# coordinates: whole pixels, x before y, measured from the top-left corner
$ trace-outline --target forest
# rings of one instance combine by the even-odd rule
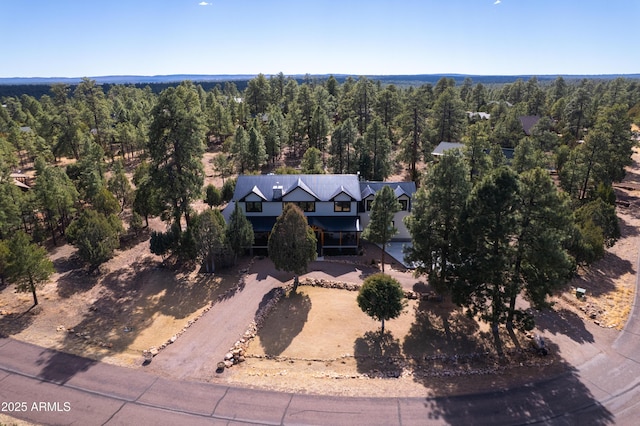
[[[481,312],[488,301],[496,301],[486,318],[490,323],[527,323],[527,317],[513,306],[516,295],[524,291],[533,302],[543,306],[544,297],[573,273],[577,265],[586,265],[601,257],[619,236],[613,185],[623,179],[636,142],[631,127],[640,124],[640,80],[624,78],[539,81],[535,76],[503,84],[484,84],[467,77],[461,82],[447,76],[434,83],[403,86],[367,77],[298,80],[281,74],[269,77],[260,74],[239,88],[232,82],[205,85],[187,81],[155,91],[149,86],[99,84],[87,77],[77,85],[55,84],[39,99],[28,94],[2,97],[0,112],[0,278],[16,285],[19,290],[32,292],[37,305],[35,287],[48,279],[53,269],[42,247],[70,242],[92,271],[111,257],[125,236],[145,232],[149,217],[161,216],[168,230],[150,233],[150,250],[156,254],[204,263],[236,258],[244,244],[232,238],[241,234],[248,240],[242,219],[226,225],[218,209],[233,197],[234,175],[250,173],[357,173],[365,180],[403,179],[416,181],[419,187],[408,224],[415,243],[407,256],[441,293],[452,293],[458,302]],[[208,151],[217,153],[212,161],[223,187],[204,186],[203,155]],[[463,152],[446,154],[437,162],[431,154],[433,149],[442,141],[464,143]],[[199,212],[191,207],[199,199],[213,208]],[[505,158],[503,149],[513,149],[513,159]],[[552,254],[540,260],[540,249]]]

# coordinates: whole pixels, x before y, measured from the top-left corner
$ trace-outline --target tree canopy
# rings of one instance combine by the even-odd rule
[[[379,273],[370,276],[365,279],[359,291],[357,298],[357,302],[362,311],[376,320],[381,321],[381,334],[384,334],[384,321],[397,318],[402,312],[406,304],[404,292],[399,282],[392,277],[383,273]]]
[[[382,248],[381,262],[382,264],[382,270],[384,273],[385,254],[386,250],[385,246],[398,231],[393,222],[394,214],[400,210],[401,206],[397,199],[393,190],[390,186],[386,185],[375,194],[371,207],[369,223],[362,233],[362,238],[374,243],[381,244]]]
[[[317,243],[316,237],[313,231],[309,226],[306,218],[300,208],[293,204],[289,203],[284,205],[283,212],[277,219],[270,234],[268,241],[268,249],[269,257],[273,262],[276,269],[291,272],[297,275],[303,274],[307,270],[308,263],[316,259],[317,255],[316,249]]]

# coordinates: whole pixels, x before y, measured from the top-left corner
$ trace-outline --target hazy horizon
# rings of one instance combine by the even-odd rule
[[[5,18],[2,78],[73,78],[101,76],[234,75],[276,74],[282,72],[286,75],[419,75],[448,74],[490,76],[547,75],[612,75],[640,73],[640,57],[634,54],[637,35],[627,19],[640,13],[640,2],[605,2],[588,0],[580,3],[553,0],[454,0],[447,2],[428,0],[380,0],[339,2],[328,0],[301,2],[282,0],[259,2],[248,0],[144,0],[95,3],[70,0],[64,2],[4,0],[0,3],[0,14]]]

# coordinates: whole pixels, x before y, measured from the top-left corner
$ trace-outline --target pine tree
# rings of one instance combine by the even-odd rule
[[[395,213],[399,211],[401,207],[397,199],[393,190],[390,186],[386,185],[376,193],[371,207],[369,223],[362,233],[362,238],[382,246],[382,253],[381,257],[382,269],[383,273],[385,269],[385,261],[386,245],[398,231],[394,225],[393,220]]]
[[[54,271],[53,263],[49,259],[45,250],[30,241],[29,237],[24,233],[19,230],[9,241],[8,246],[9,252],[6,273],[9,281],[15,284],[17,292],[31,292],[33,296],[34,306],[38,305],[38,301],[36,291],[37,287],[44,285],[49,279]]]
[[[412,244],[405,256],[406,260],[417,265],[417,272],[428,276],[428,281],[441,295],[447,292],[455,274],[452,266],[459,262],[461,215],[471,188],[468,178],[468,172],[463,160],[458,154],[447,152],[428,172],[424,179],[423,184],[414,195],[411,214],[404,219],[412,238]]]
[[[177,87],[164,90],[159,96],[158,103],[153,110],[149,136],[149,149],[152,165],[151,170],[152,180],[159,190],[159,194],[170,213],[174,224],[181,230],[181,221],[184,217],[188,228],[190,221],[190,203],[199,197],[204,179],[202,159],[205,147],[205,136],[204,121],[198,94],[192,83],[184,82]]]
[[[234,265],[237,261],[237,257],[253,244],[254,240],[254,234],[253,227],[239,207],[238,203],[236,201],[234,209],[231,215],[225,231],[226,235],[226,241],[234,256]]]

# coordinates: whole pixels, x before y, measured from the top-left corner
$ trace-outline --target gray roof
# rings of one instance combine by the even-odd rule
[[[541,118],[540,116],[521,116],[520,115],[519,120],[522,126],[524,132],[528,137],[529,135],[530,137],[532,128],[536,125]]]
[[[297,188],[304,190],[313,196],[319,201],[330,201],[341,192],[345,192],[357,201],[361,201],[360,194],[360,188],[357,176],[344,174],[340,175],[327,174],[305,175],[271,175],[242,175],[238,176],[234,194],[234,199],[239,200],[244,198],[251,193],[260,193],[264,195],[265,201],[274,201],[273,194],[273,190],[274,186],[280,186],[284,189],[282,195],[284,196]]]
[[[451,142],[445,142],[443,141],[436,147],[432,153],[432,155],[437,156],[445,155],[444,154],[445,152],[452,149],[462,149],[465,145],[461,143]]]
[[[411,198],[416,191],[416,186],[415,182],[372,182],[366,181],[364,182],[360,182],[360,186],[362,193],[362,197],[363,199],[370,195],[374,194],[380,190],[385,186],[390,186],[394,191],[396,197],[400,197],[401,195],[405,194]]]

